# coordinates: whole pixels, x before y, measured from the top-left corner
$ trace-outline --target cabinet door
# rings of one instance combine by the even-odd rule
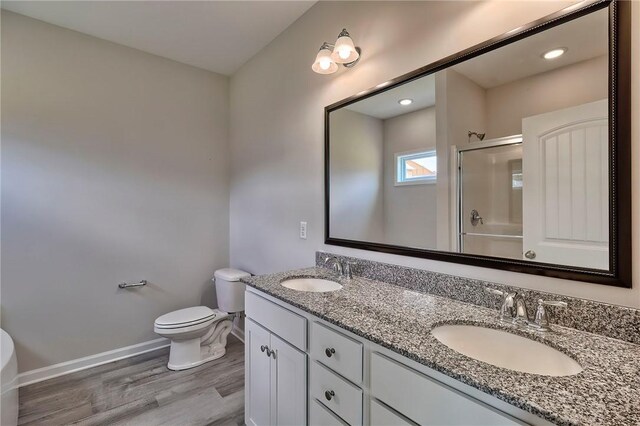
[[[309,426],[348,426],[348,424],[340,419],[340,418],[319,402],[316,399],[311,402],[309,413]]]
[[[247,425],[258,426],[271,425],[271,364],[272,358],[262,351],[260,347],[268,347],[270,343],[270,332],[248,319],[245,337],[246,342],[245,351],[245,421]]]
[[[398,426],[415,426],[415,423],[401,417],[383,404],[372,398],[370,406],[370,422],[371,426],[387,426],[391,425]]]
[[[275,371],[271,379],[275,381],[275,419],[272,417],[273,424],[281,426],[293,425],[298,426],[307,424],[307,355],[276,336],[271,334],[271,347],[275,352]]]

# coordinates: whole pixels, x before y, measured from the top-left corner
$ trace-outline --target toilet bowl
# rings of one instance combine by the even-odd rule
[[[161,336],[171,340],[168,368],[172,370],[182,370],[195,367],[209,361],[222,357],[226,352],[227,337],[232,328],[231,316],[224,312],[203,306],[198,306],[171,312],[157,318],[154,324],[154,332]]]
[[[170,312],[157,318],[154,323],[154,333],[171,340],[168,368],[172,370],[180,370],[189,369],[224,356],[226,352],[227,338],[233,327],[233,315],[244,310],[244,284],[240,282],[240,278],[251,275],[245,272],[233,269],[226,268],[216,271],[214,278],[219,309],[214,309],[204,306],[191,307]]]

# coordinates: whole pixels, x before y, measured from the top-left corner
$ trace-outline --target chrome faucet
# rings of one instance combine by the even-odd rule
[[[324,260],[324,264],[330,266],[328,265],[333,264],[332,269],[340,276],[344,275],[343,274],[343,269],[339,259],[335,256],[326,256]]]
[[[515,315],[513,319],[513,323],[520,326],[528,326],[530,321],[526,305],[524,298],[521,294],[516,294],[514,298],[515,310]]]
[[[352,269],[353,263],[346,261],[342,262],[335,256],[331,255],[327,255],[324,259],[324,265],[332,265],[332,269],[337,273],[339,277],[348,279],[352,279]]]
[[[473,209],[470,214],[470,221],[473,227],[477,226],[478,222],[482,225],[484,224],[483,219],[480,215],[478,211],[479,210]]]
[[[550,325],[549,316],[545,310],[545,306],[549,306],[565,308],[568,306],[566,302],[558,301],[545,301],[539,298],[537,308],[533,322],[530,321],[524,297],[520,293],[502,291],[488,287],[484,289],[489,293],[503,297],[503,301],[499,311],[499,320],[505,322],[510,322],[520,327],[525,327],[536,331],[545,332],[551,330]]]

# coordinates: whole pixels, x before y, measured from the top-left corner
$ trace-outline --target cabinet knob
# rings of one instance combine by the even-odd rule
[[[330,358],[331,358],[334,353],[335,355],[335,349],[333,348],[326,348],[325,351],[326,356]]]
[[[268,346],[264,345],[260,346],[261,352],[266,353],[267,356],[270,357],[273,355],[274,360],[275,358],[275,351],[270,349]]]
[[[536,258],[536,254],[535,251],[531,250],[527,250],[529,251],[525,252],[525,256],[526,258],[531,260]]]
[[[325,391],[325,398],[329,401],[331,401],[334,396],[335,396],[335,392],[332,390],[327,390],[329,391]]]

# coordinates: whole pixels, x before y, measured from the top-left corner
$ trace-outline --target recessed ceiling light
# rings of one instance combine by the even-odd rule
[[[543,54],[542,56],[544,59],[551,60],[559,57],[563,55],[568,49],[563,47],[564,48],[556,48],[548,51]]]
[[[406,106],[412,104],[413,100],[408,98],[404,99],[402,99],[398,101],[399,104],[403,106]]]

